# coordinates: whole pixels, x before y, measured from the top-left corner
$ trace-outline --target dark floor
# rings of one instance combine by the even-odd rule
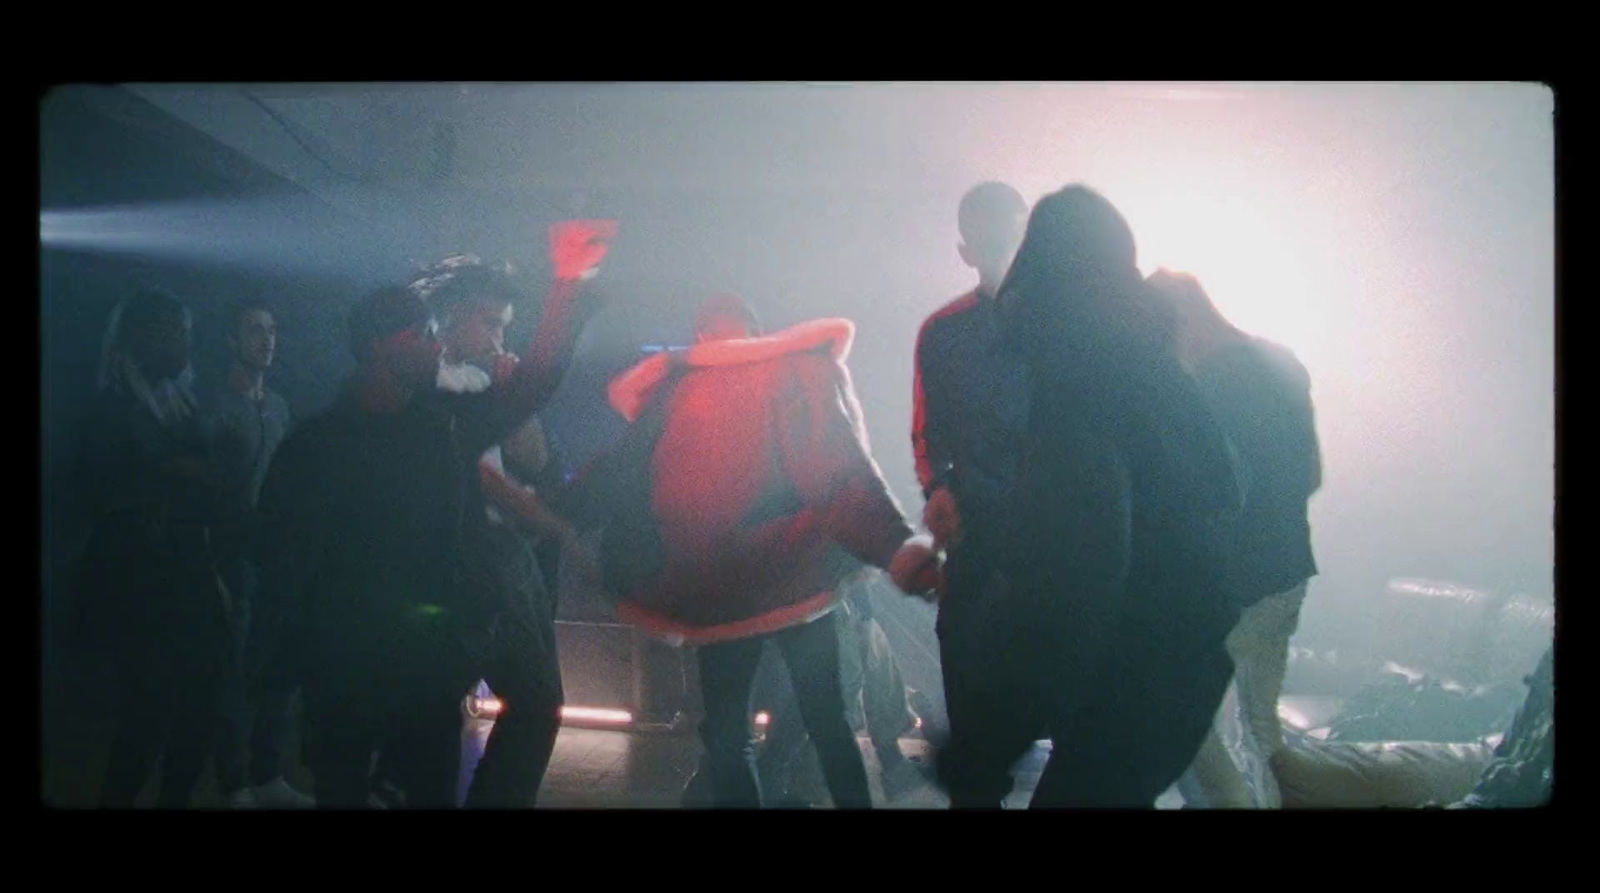
[[[701,748],[695,735],[678,732],[634,732],[569,727],[562,730],[539,799],[540,809],[680,809],[681,793],[696,767]],[[92,808],[109,731],[102,723],[98,729],[79,728],[70,746],[57,748],[44,760],[44,801],[48,805],[66,808]],[[875,806],[894,809],[943,809],[949,804],[943,795],[930,785],[891,802],[884,797],[872,748],[863,740],[863,756],[869,769]],[[1018,786],[1007,805],[1025,806],[1049,748],[1043,742],[1017,768]],[[467,780],[490,728],[488,722],[467,722],[463,732],[463,781]],[[195,808],[219,808],[224,805],[209,772],[194,800]],[[289,780],[302,790],[313,791],[311,778],[300,765],[291,766]],[[927,754],[925,741],[902,740],[902,751],[915,758]],[[1181,805],[1181,798],[1171,792],[1157,805],[1166,809]],[[140,798],[145,805],[154,799],[153,784]]]
[[[623,731],[570,727],[562,729],[540,798],[541,808],[678,808],[682,790],[696,767],[701,748],[690,723],[671,731]],[[104,705],[95,706],[83,695],[70,696],[66,693],[107,689],[81,677],[74,686],[59,682],[44,694],[41,796],[47,805],[68,808],[93,808],[111,733]],[[873,750],[863,738],[862,743],[877,806],[905,809],[939,809],[948,803],[938,791],[925,787],[891,803],[884,800]],[[1304,730],[1315,729],[1337,710],[1337,704],[1323,699],[1287,697],[1280,711],[1286,723]],[[1007,805],[1025,805],[1048,753],[1048,743],[1041,742],[1017,767],[1017,787]],[[463,728],[463,782],[468,779],[491,725],[471,720]],[[194,801],[197,808],[216,808],[224,805],[208,772]],[[303,767],[295,763],[288,772],[291,783],[311,793],[313,782]],[[906,738],[900,743],[907,756],[925,756],[926,742]],[[1156,804],[1161,808],[1179,808],[1183,799],[1171,790]],[[154,792],[147,788],[142,802],[149,802]]]
[[[679,733],[640,733],[597,729],[567,728],[562,731],[539,798],[539,808],[622,808],[679,809],[682,791],[695,770],[701,749],[695,735]],[[892,803],[884,799],[870,745],[862,745],[871,778],[875,805],[891,808],[940,808],[948,804],[931,786]],[[464,763],[474,760],[488,731],[487,724],[477,723],[465,731]],[[923,752],[923,741],[903,741],[902,750],[913,756]]]

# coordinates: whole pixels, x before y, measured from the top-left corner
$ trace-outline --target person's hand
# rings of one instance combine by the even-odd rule
[[[592,277],[609,250],[609,243],[617,234],[618,222],[614,220],[570,220],[552,224],[549,229],[550,255],[558,279],[571,280],[586,279]]]
[[[925,537],[912,537],[893,556],[888,569],[891,579],[902,592],[936,602],[943,583],[943,563],[940,555]]]
[[[941,487],[930,496],[925,506],[923,514],[923,524],[933,536],[935,547],[959,545],[962,535],[960,511],[954,496],[947,488]]]
[[[491,374],[492,381],[497,384],[509,379],[515,372],[519,362],[519,357],[511,353],[501,353],[495,357]]]

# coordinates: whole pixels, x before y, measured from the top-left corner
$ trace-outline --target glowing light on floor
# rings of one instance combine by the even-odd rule
[[[630,724],[633,720],[632,714],[627,710],[574,706],[565,706],[560,710],[563,721],[593,722],[609,724],[624,725]]]

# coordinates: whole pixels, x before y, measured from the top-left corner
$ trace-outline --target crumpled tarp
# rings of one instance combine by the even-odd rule
[[[1528,678],[1529,694],[1510,731],[1495,752],[1493,760],[1470,795],[1451,806],[1459,808],[1526,808],[1547,804],[1552,796],[1554,769],[1554,689],[1552,648],[1547,652],[1532,676]]]
[[[1508,728],[1523,697],[1521,686],[1495,685],[1468,686],[1389,663],[1384,678],[1358,691],[1345,705],[1321,742],[1297,737],[1270,758],[1283,808],[1412,808],[1453,803],[1470,794],[1494,756],[1495,739]]]
[[[1326,740],[1318,742],[1296,737],[1270,759],[1284,808],[1410,808],[1448,804],[1461,807],[1503,807],[1536,806],[1548,801],[1553,775],[1553,649],[1549,650],[1533,675],[1524,680],[1526,695],[1510,685],[1468,686],[1391,666],[1392,677],[1362,691],[1331,726]]]
[[[1326,741],[1349,742],[1415,741],[1445,743],[1471,742],[1506,732],[1527,694],[1522,684],[1466,685],[1389,664],[1387,677],[1362,689],[1344,705],[1338,718],[1331,723]]]
[[[1493,756],[1492,747],[1486,743],[1391,742],[1290,744],[1270,757],[1284,808],[1412,808],[1456,802],[1472,790]]]

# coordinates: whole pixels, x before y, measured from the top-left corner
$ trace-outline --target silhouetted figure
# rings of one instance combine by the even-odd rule
[[[1027,386],[1022,358],[1007,346],[1007,333],[995,297],[1022,240],[1028,217],[1028,204],[1012,186],[989,181],[966,192],[958,208],[959,254],[979,275],[977,286],[932,314],[920,328],[916,345],[912,436],[916,471],[925,496],[924,522],[947,555],[936,630],[950,734],[962,739],[981,734],[992,721],[991,677],[1001,669],[987,652],[985,593],[998,551],[987,540],[1001,532],[1018,472],[1018,438],[1027,423]],[[992,783],[1010,786],[1006,765]],[[943,771],[966,772],[947,759]],[[951,752],[959,761],[961,748]]]
[[[1228,588],[1244,614],[1226,642],[1236,666],[1235,682],[1247,733],[1255,740],[1255,753],[1267,760],[1285,744],[1276,708],[1287,669],[1289,642],[1296,628],[1310,578],[1317,573],[1308,518],[1308,501],[1321,485],[1321,458],[1308,372],[1287,348],[1242,332],[1228,322],[1193,277],[1162,273],[1151,278],[1158,294],[1169,301],[1177,319],[1176,341],[1183,363],[1196,380],[1237,453],[1246,487],[1243,512],[1227,526]],[[1182,789],[1195,805],[1247,808],[1254,800],[1214,728]]]
[[[984,632],[974,637],[981,655],[1002,668],[979,696],[988,707],[987,725],[956,727],[938,762],[954,805],[997,806],[1011,788],[1007,770],[1044,730],[1055,746],[1032,798],[1034,807],[1151,807],[1194,758],[1233,672],[1222,641],[1239,615],[1225,588],[1217,523],[1238,505],[1237,483],[1226,441],[1173,349],[1170,313],[1141,280],[1131,230],[1110,202],[1084,187],[1068,187],[1038,202],[998,300],[1010,343],[1026,367],[1028,420],[1018,439],[1019,475],[1002,511],[990,515],[960,510],[962,532],[991,548],[995,570],[985,582],[981,609],[962,619]]]
[[[360,807],[367,804],[372,755],[379,752],[385,776],[399,787],[412,808],[454,807],[459,772],[462,698],[490,661],[497,636],[526,617],[525,605],[493,548],[478,466],[484,451],[502,441],[545,404],[560,382],[582,324],[595,305],[584,299],[576,277],[556,279],[533,344],[524,361],[503,381],[479,393],[447,393],[437,388],[442,348],[429,307],[414,292],[400,287],[381,289],[363,299],[351,313],[350,344],[360,366],[335,406],[304,424],[286,441],[268,479],[261,506],[268,555],[266,585],[287,602],[280,657],[293,660],[304,683],[309,755],[319,806]],[[576,239],[596,264],[605,251],[594,232]]]
[[[117,307],[108,323],[93,428],[87,432],[78,484],[93,504],[95,523],[87,549],[81,608],[88,631],[109,658],[115,672],[117,731],[104,776],[100,804],[112,808],[131,808],[159,758],[162,767],[158,807],[186,808],[215,745],[231,648],[229,595],[219,580],[211,536],[216,521],[217,489],[195,414],[189,357],[191,319],[187,308],[165,293],[143,290]]]
[[[294,682],[280,673],[256,677],[256,650],[251,647],[251,617],[258,581],[253,552],[256,508],[268,468],[291,423],[290,409],[282,397],[265,385],[264,376],[274,361],[277,335],[276,321],[268,308],[244,303],[231,309],[226,339],[232,358],[225,378],[201,394],[202,425],[221,487],[221,515],[215,534],[223,579],[233,597],[235,656],[230,668],[230,697],[224,716],[225,729],[216,757],[219,786],[230,805],[239,808],[267,807],[306,808],[315,801],[290,787],[284,776],[286,752],[292,735]]]
[[[494,561],[504,575],[508,589],[518,594],[516,612],[508,613],[497,628],[484,681],[502,704],[486,749],[475,770],[465,805],[472,807],[531,807],[535,802],[560,729],[563,692],[556,642],[554,592],[548,588],[535,549],[534,537],[573,538],[572,528],[546,507],[535,491],[508,469],[520,464],[537,474],[544,462],[542,433],[537,418],[530,418],[502,445],[491,447],[479,460],[480,481],[488,501],[486,533]],[[504,332],[513,319],[517,297],[506,278],[483,266],[465,266],[427,290],[428,301],[440,319],[445,350],[440,384],[443,389],[468,393],[482,391],[513,373],[519,360],[504,350]]]
[[[712,802],[720,806],[758,807],[762,802],[755,766],[750,692],[764,646],[770,641],[782,650],[807,731],[815,744],[834,804],[842,809],[871,807],[866,770],[846,717],[835,615],[842,581],[866,564],[887,568],[911,532],[870,454],[856,396],[844,363],[855,330],[848,320],[817,320],[762,338],[754,315],[741,299],[726,296],[706,302],[697,314],[695,347],[652,357],[612,381],[611,403],[642,432],[654,428],[653,440],[634,453],[623,447],[615,453],[642,464],[646,478],[645,511],[656,525],[639,540],[654,538],[657,564],[618,591],[620,618],[658,636],[696,646],[706,716],[701,729]],[[601,461],[585,480],[599,487],[623,474]],[[608,526],[626,519],[608,509],[599,509]]]

